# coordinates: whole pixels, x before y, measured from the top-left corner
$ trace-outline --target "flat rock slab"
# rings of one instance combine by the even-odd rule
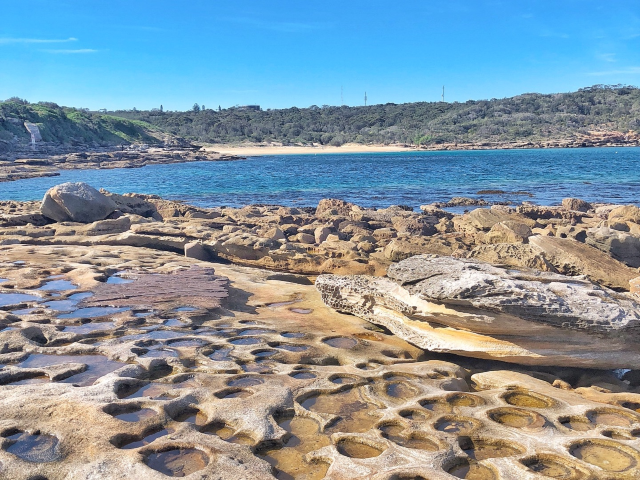
[[[207,308],[215,308],[220,306],[220,300],[228,296],[227,288],[228,280],[224,277],[214,275],[214,269],[194,266],[188,269],[180,270],[171,274],[131,274],[132,283],[116,284],[103,284],[96,289],[94,296],[82,302],[82,306],[98,306],[131,307],[142,306],[151,307],[161,304],[173,303],[177,304],[181,303],[188,306]]]
[[[316,285],[326,304],[340,311],[354,314],[373,323],[385,326],[407,341],[425,349],[482,358],[491,358],[520,364],[578,366],[597,368],[640,368],[640,350],[638,346],[640,319],[640,305],[629,296],[598,286],[581,277],[568,277],[554,273],[513,270],[469,260],[424,255],[412,257],[389,267],[388,278],[325,275],[318,277]]]

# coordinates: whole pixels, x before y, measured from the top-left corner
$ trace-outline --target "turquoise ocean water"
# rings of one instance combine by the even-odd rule
[[[0,184],[0,200],[39,200],[50,186],[69,181],[84,181],[95,187],[119,193],[132,192],[154,194],[170,199],[180,199],[199,206],[239,206],[256,203],[301,206],[315,206],[321,198],[339,198],[368,207],[383,207],[393,204],[409,205],[415,208],[422,204],[447,200],[454,196],[481,197],[490,201],[530,201],[543,205],[558,204],[562,198],[572,196],[594,201],[638,204],[640,200],[640,148],[613,148],[432,152],[266,156],[231,162],[204,162],[151,166],[135,169],[91,170],[62,170],[59,177],[31,179]],[[528,192],[531,196],[523,194],[477,194],[482,190],[502,190],[506,192]]]

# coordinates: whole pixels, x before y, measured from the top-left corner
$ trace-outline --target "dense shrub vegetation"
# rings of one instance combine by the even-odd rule
[[[167,131],[193,140],[216,143],[249,141],[254,142],[274,141],[286,143],[312,143],[328,145],[340,145],[347,142],[427,144],[457,142],[485,142],[557,139],[594,129],[625,131],[631,130],[640,131],[640,89],[635,87],[598,85],[570,93],[554,94],[525,94],[510,98],[475,101],[460,103],[427,102],[375,105],[364,107],[336,107],[330,106],[257,111],[226,109],[221,111],[194,109],[185,112],[141,111],[116,111],[113,115],[147,122]]]

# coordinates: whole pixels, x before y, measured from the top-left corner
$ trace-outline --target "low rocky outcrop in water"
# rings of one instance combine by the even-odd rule
[[[455,215],[434,205],[423,205],[419,213],[406,206],[392,206],[382,209],[370,209],[337,199],[323,199],[317,207],[289,207],[273,205],[250,205],[240,208],[200,208],[182,202],[165,200],[155,195],[131,194],[120,195],[101,190],[116,206],[116,210],[106,219],[87,224],[65,220],[54,222],[40,212],[40,205],[35,202],[0,202],[0,243],[135,246],[182,253],[203,260],[223,259],[238,264],[310,275],[329,273],[384,276],[390,264],[421,254],[433,254],[546,271],[571,276],[584,275],[594,282],[617,291],[629,291],[630,281],[638,276],[638,247],[640,240],[639,208],[631,206],[592,204],[588,213],[570,209],[583,205],[574,198],[566,206],[538,206],[526,203],[516,207],[497,205]]]
[[[413,257],[393,265],[388,269],[388,278],[324,275],[317,278],[316,285],[325,303],[339,311],[354,314],[375,324],[382,325],[409,342],[427,350],[451,353],[480,358],[490,358],[530,365],[557,365],[599,368],[640,368],[640,352],[637,347],[640,330],[640,305],[627,296],[596,285],[582,277],[572,278],[552,273],[512,270],[469,260],[424,255]]]

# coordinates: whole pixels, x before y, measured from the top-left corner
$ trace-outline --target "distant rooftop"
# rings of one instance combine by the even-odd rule
[[[245,105],[243,106],[239,106],[233,107],[237,110],[242,110],[240,111],[247,110],[260,111],[262,110],[260,106],[261,105]]]

